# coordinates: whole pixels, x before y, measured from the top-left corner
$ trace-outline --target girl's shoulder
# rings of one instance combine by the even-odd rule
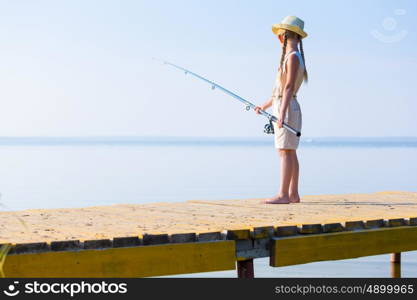
[[[288,53],[285,58],[284,61],[284,65],[292,55],[296,55],[294,56],[298,57],[299,60],[302,64],[303,62],[303,61],[301,53],[298,51],[293,51],[289,53]]]
[[[283,65],[285,66],[288,61],[291,58],[289,57],[294,57],[294,56],[298,58],[300,64],[299,65],[300,68],[304,68],[305,66],[301,53],[298,51],[295,51],[288,53],[284,61]],[[284,69],[285,71],[285,68]]]

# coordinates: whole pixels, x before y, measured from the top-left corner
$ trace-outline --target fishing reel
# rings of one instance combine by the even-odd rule
[[[265,124],[264,129],[264,133],[269,134],[274,134],[274,128],[272,122],[271,118],[270,120],[269,118],[269,123],[267,124]]]

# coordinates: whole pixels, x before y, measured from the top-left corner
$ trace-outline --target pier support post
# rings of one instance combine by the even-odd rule
[[[254,278],[254,272],[253,259],[247,259],[249,260],[238,261],[237,264],[237,270],[238,278]]]
[[[401,278],[401,252],[397,253],[391,253],[390,257],[390,261],[391,277],[394,278]]]

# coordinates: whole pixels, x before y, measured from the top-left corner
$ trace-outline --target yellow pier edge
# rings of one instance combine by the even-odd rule
[[[417,226],[400,226],[402,227],[383,228],[353,231],[293,236],[274,238],[271,241],[270,266],[277,267],[308,263],[313,262],[329,260],[336,260],[383,254],[417,250]]]
[[[133,247],[98,249],[70,251],[64,251],[8,255],[3,266],[3,271],[6,277],[36,277],[40,278],[63,277],[93,277],[102,278],[117,277],[121,278],[134,277],[144,277],[214,271],[235,270],[235,241],[219,241],[170,244],[152,245]]]

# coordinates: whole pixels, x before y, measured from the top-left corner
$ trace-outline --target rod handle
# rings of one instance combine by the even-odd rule
[[[301,133],[302,132],[298,131],[285,123],[283,123],[283,127],[285,128],[294,134],[298,137],[302,136],[301,135]]]

